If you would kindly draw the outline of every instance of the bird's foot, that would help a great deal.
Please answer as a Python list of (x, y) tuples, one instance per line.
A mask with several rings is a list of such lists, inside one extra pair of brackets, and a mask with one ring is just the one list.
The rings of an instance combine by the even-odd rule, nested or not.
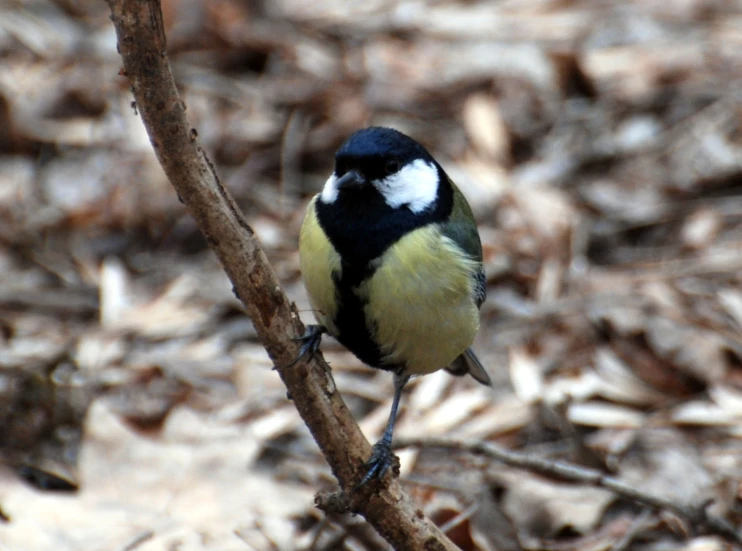
[(292, 340), (303, 342), (295, 359), (285, 366), (285, 368), (290, 368), (303, 359), (308, 354), (312, 357), (318, 350), (321, 343), (322, 335), (327, 331), (326, 328), (320, 325), (307, 325), (303, 335)]
[(373, 445), (371, 456), (364, 466), (367, 470), (364, 477), (355, 489), (359, 489), (372, 480), (377, 480), (381, 479), (390, 467), (394, 467), (393, 472), (398, 475), (399, 469), (399, 462), (392, 450), (391, 440), (383, 439)]

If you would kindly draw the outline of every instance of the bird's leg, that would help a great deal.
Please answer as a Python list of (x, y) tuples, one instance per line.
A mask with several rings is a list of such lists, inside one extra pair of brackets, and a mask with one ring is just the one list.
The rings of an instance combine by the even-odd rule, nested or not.
[(371, 456), (365, 465), (368, 470), (360, 483), (356, 489), (361, 487), (374, 478), (380, 479), (392, 464), (394, 456), (392, 450), (392, 438), (397, 412), (403, 389), (410, 377), (409, 375), (394, 374), (394, 385), (395, 391), (389, 419), (382, 437), (373, 447)]
[(324, 326), (318, 325), (307, 325), (304, 333), (302, 336), (292, 339), (294, 340), (302, 342), (299, 353), (295, 359), (285, 366), (285, 368), (290, 368), (300, 361), (308, 354), (312, 356), (317, 352), (321, 343), (322, 335), (328, 331)]

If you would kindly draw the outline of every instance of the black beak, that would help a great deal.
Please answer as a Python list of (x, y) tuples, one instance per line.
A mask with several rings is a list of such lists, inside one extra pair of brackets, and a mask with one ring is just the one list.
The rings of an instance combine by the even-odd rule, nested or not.
[(367, 182), (366, 178), (358, 171), (351, 170), (345, 173), (345, 174), (338, 178), (336, 183), (337, 189), (349, 189), (355, 187), (359, 187), (363, 185)]

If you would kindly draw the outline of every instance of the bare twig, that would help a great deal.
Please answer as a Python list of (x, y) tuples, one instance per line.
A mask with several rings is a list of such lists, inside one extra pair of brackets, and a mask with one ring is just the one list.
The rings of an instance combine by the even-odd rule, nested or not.
[(650, 511), (648, 509), (644, 509), (634, 520), (619, 540), (612, 546), (611, 551), (624, 551), (629, 548), (629, 547), (638, 534), (646, 528), (651, 515)]
[(151, 530), (147, 530), (139, 534), (131, 541), (122, 547), (120, 551), (133, 551), (141, 545), (154, 537), (155, 532)]
[[(108, 0), (118, 40), (118, 46), (138, 109), (160, 163), (176, 191), (217, 255), (252, 321), (260, 339), (275, 364), (299, 412), (344, 490), (348, 492), (360, 481), (362, 466), (372, 450), (338, 393), (328, 367), (320, 357), (301, 362), (289, 369), (283, 368), (298, 354), (298, 345), (291, 339), (303, 333), (303, 327), (294, 306), (288, 301), (251, 228), (218, 177), (213, 166), (200, 146), (196, 131), (190, 127), (169, 67), (159, 0)], [(416, 507), (393, 479), (379, 494), (371, 495), (371, 488), (353, 494), (348, 501), (351, 510), (360, 514), (395, 548), (411, 550), (456, 548)]]
[(414, 447), (430, 447), (456, 450), (485, 456), (512, 467), (519, 468), (550, 477), (588, 485), (609, 490), (618, 495), (642, 504), (654, 510), (667, 510), (687, 520), (692, 527), (703, 526), (709, 531), (737, 544), (742, 544), (742, 536), (724, 519), (709, 515), (707, 511), (708, 502), (697, 505), (684, 505), (646, 492), (596, 470), (560, 461), (556, 461), (514, 452), (486, 442), (457, 440), (441, 438), (407, 438), (397, 440), (395, 448)]
[(445, 533), (447, 533), (454, 528), (458, 527), (463, 523), (470, 519), (472, 515), (476, 512), (479, 507), (479, 503), (473, 503), (463, 510), (456, 515), (447, 522), (441, 526), (441, 530)]

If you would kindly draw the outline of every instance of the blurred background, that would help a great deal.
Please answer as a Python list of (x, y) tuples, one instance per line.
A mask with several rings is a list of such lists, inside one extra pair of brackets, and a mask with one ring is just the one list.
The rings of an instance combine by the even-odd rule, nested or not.
[[(423, 142), (460, 186), (475, 210), (482, 236), (489, 291), (475, 348), (496, 384), (493, 390), (440, 373), (410, 383), (395, 436), (447, 436), (490, 441), (517, 450), (600, 469), (678, 503), (710, 502), (710, 511), (740, 525), (742, 510), (742, 1), (726, 0), (303, 1), (167, 0), (163, 2), (170, 59), (190, 120), (225, 183), (240, 204), (291, 298), (312, 321), (298, 270), (297, 237), (305, 206), (332, 170), (333, 152), (352, 131), (370, 124), (393, 126)], [(220, 267), (165, 178), (152, 152), (121, 67), (107, 5), (101, 1), (3, 0), (0, 11), (0, 462), (0, 550), (380, 550), (388, 548), (359, 517), (325, 515), (312, 506), (315, 491), (335, 489), (335, 481), (290, 401)], [(402, 450), (402, 483), (425, 512), (464, 550), (575, 549), (722, 550), (726, 543), (667, 513), (656, 514), (604, 491), (538, 477), (462, 453)], [(324, 346), (336, 383), (370, 440), (378, 438), (388, 414), (393, 387), (389, 375), (368, 369), (328, 338)]]

